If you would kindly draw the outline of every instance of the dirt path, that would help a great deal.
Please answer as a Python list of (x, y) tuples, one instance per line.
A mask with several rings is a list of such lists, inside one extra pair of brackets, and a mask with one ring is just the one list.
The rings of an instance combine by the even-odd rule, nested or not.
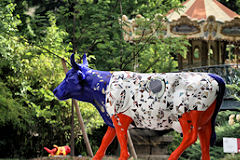
[[(68, 156), (62, 157), (64, 156), (57, 156), (53, 157), (44, 157), (34, 158), (30, 160), (91, 160), (91, 158), (89, 157), (81, 157), (73, 156), (75, 157)], [(115, 157), (107, 157), (103, 158), (103, 160), (116, 160), (119, 158)]]

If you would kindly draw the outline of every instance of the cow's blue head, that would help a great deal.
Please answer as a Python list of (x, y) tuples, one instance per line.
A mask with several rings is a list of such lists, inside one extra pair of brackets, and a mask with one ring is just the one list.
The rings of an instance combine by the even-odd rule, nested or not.
[(85, 81), (86, 73), (89, 70), (88, 65), (87, 59), (85, 54), (84, 53), (83, 60), (83, 64), (78, 64), (76, 63), (74, 58), (74, 54), (72, 54), (70, 58), (72, 67), (72, 69), (68, 71), (65, 78), (61, 83), (60, 85), (55, 88), (53, 92), (56, 97), (60, 100), (65, 100), (71, 98), (76, 99), (82, 101), (91, 102), (91, 98), (88, 97), (87, 99), (86, 95), (88, 93), (86, 93), (88, 85), (89, 84)]

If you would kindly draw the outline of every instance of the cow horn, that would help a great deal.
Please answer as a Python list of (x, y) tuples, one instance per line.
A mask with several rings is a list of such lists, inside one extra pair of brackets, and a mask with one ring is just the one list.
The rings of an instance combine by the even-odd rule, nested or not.
[(88, 67), (88, 60), (87, 62), (86, 52), (83, 56), (83, 65), (87, 67)]
[(73, 53), (70, 58), (71, 64), (73, 69), (78, 70), (80, 69), (78, 64), (75, 62), (74, 53)]

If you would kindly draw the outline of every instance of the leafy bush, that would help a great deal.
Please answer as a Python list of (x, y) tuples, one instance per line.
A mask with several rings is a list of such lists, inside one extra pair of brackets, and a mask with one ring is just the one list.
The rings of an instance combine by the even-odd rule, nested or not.
[(226, 157), (219, 159), (222, 160), (239, 160), (240, 158), (240, 154), (234, 154), (236, 155), (228, 154), (225, 156)]
[[(0, 2), (0, 16), (1, 20), (0, 25), (1, 32), (0, 33), (0, 112), (0, 131), (1, 129), (0, 142), (0, 158), (30, 158), (48, 154), (43, 149), (44, 146), (51, 148), (53, 144), (61, 145), (65, 145), (69, 143), (70, 137), (71, 103), (68, 101), (58, 101), (51, 91), (63, 80), (65, 74), (62, 68), (61, 59), (57, 58), (52, 53), (58, 52), (60, 57), (70, 56), (68, 49), (71, 49), (71, 44), (63, 44), (63, 40), (67, 37), (67, 33), (56, 26), (56, 22), (53, 16), (49, 14), (49, 26), (46, 27), (46, 33), (41, 42), (37, 41), (34, 45), (22, 37), (16, 26), (20, 24), (19, 16), (13, 14), (15, 5), (9, 1), (5, 0)], [(84, 103), (80, 103), (80, 107), (87, 129), (90, 134), (93, 129), (99, 128), (103, 123), (99, 114), (95, 114), (96, 110), (92, 105)], [(77, 117), (75, 117), (75, 139), (77, 142), (82, 140), (82, 135), (78, 124)]]

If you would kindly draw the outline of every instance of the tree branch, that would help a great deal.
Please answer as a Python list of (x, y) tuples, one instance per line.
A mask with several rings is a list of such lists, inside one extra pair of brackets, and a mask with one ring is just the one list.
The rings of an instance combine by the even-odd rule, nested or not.
[[(151, 34), (146, 40), (139, 50), (138, 51), (134, 53), (133, 57), (129, 60), (125, 62), (125, 64), (122, 69), (124, 69), (122, 70), (126, 69), (126, 67), (129, 63), (135, 59), (135, 56), (137, 56), (141, 53), (139, 52), (142, 51), (148, 42), (151, 41), (154, 35), (158, 30), (160, 27), (160, 25), (158, 25), (155, 31), (151, 33)], [(141, 39), (140, 40), (143, 38), (141, 36)], [(143, 34), (142, 34), (143, 36), (145, 35)], [(141, 41), (138, 42), (140, 43)]]
[(142, 72), (145, 73), (154, 65), (160, 60), (160, 58), (156, 58), (158, 59), (155, 59), (153, 63), (152, 63)]
[(120, 64), (119, 68), (122, 68), (123, 58), (124, 54), (123, 53), (123, 39), (124, 41), (123, 36), (123, 31), (122, 26), (123, 28), (122, 15), (123, 17), (122, 8), (122, 2), (123, 1), (119, 0), (120, 11), (121, 15), (121, 24), (120, 25), (121, 29), (120, 27), (121, 31), (121, 51)]
[(43, 49), (44, 50), (50, 54), (60, 59), (65, 61), (67, 64), (71, 66), (71, 64), (66, 60), (64, 60), (66, 59), (58, 55), (46, 48), (36, 44), (30, 43), (28, 43), (30, 42), (23, 38), (19, 38), (26, 43), (27, 43), (32, 46), (35, 47), (40, 48), (38, 49)]

